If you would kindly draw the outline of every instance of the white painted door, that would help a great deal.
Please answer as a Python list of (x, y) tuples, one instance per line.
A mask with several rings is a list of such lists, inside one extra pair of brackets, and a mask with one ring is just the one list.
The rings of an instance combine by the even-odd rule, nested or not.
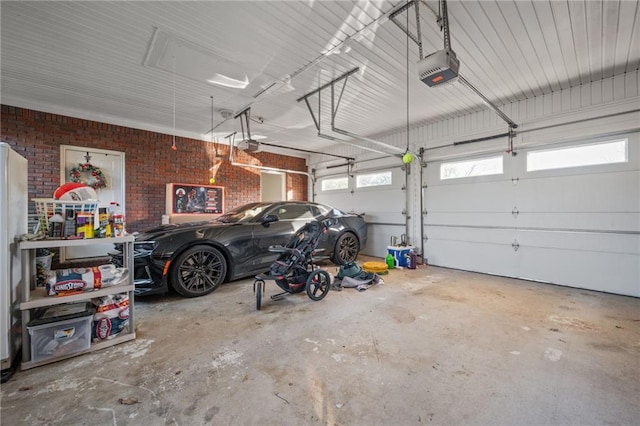
[[(504, 153), (504, 172), (500, 175), (441, 180), (439, 173), (442, 162), (431, 163), (427, 169), (427, 176), (425, 233), (428, 239), (425, 245), (426, 256), (430, 264), (627, 295), (640, 296), (640, 136), (636, 133), (614, 138), (628, 140), (627, 162), (527, 172), (527, 153), (538, 149), (520, 150), (515, 158)], [(553, 145), (554, 150), (564, 145)]]
[[(101, 170), (105, 177), (106, 187), (96, 189), (99, 201), (99, 207), (108, 207), (112, 201), (120, 204), (120, 210), (125, 212), (125, 162), (124, 153), (110, 150), (90, 149), (81, 147), (62, 145), (61, 150), (61, 174), (60, 179), (61, 183), (70, 182), (69, 171), (80, 164), (87, 162), (87, 154), (89, 158), (89, 163)], [(61, 249), (61, 261), (66, 261), (86, 258), (106, 256), (108, 251), (114, 248), (112, 243), (105, 243), (79, 248), (71, 248)]]
[(286, 200), (285, 195), (285, 189), (286, 187), (285, 182), (286, 176), (284, 173), (274, 172), (267, 172), (263, 171), (260, 173), (261, 181), (261, 201), (281, 201)]

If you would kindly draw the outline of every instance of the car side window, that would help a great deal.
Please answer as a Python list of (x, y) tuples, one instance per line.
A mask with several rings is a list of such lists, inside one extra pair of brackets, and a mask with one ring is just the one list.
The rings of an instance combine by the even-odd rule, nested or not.
[(293, 204), (291, 205), (285, 205), (278, 207), (274, 213), (278, 216), (280, 220), (308, 219), (313, 219), (314, 215), (308, 205), (303, 205)]
[(318, 218), (325, 215), (325, 214), (319, 206), (310, 206), (314, 218)]

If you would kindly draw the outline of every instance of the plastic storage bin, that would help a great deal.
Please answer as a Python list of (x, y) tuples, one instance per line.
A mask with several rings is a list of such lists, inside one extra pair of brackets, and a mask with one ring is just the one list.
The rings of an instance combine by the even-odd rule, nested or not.
[(26, 326), (30, 335), (31, 361), (35, 362), (69, 356), (90, 349), (91, 341), (92, 312), (84, 312), (80, 314), (74, 314), (72, 318), (66, 319), (62, 319), (70, 316), (46, 318), (32, 321)]

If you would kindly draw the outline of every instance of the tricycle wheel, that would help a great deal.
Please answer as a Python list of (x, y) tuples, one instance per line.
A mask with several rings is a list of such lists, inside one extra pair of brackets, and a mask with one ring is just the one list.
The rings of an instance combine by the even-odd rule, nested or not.
[(322, 300), (326, 296), (330, 289), (331, 284), (329, 275), (326, 271), (322, 270), (317, 270), (310, 273), (306, 283), (306, 290), (308, 297), (315, 301)]
[(262, 296), (264, 289), (264, 281), (263, 281), (258, 280), (254, 282), (254, 290), (256, 297), (256, 309), (259, 310), (261, 309), (261, 304)]

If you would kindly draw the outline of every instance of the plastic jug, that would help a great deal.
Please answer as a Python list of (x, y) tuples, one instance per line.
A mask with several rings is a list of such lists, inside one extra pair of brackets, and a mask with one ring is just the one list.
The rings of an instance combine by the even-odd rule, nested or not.
[(393, 256), (389, 253), (388, 253), (385, 259), (388, 269), (394, 269), (395, 265), (395, 260)]
[(408, 259), (407, 265), (408, 269), (416, 269), (417, 265), (417, 256), (414, 250), (410, 249), (409, 253), (407, 256), (407, 261)]
[(126, 225), (125, 214), (119, 208), (119, 204), (115, 202), (111, 202), (110, 205), (111, 220), (112, 224), (111, 230), (113, 237), (121, 237), (126, 235)]

